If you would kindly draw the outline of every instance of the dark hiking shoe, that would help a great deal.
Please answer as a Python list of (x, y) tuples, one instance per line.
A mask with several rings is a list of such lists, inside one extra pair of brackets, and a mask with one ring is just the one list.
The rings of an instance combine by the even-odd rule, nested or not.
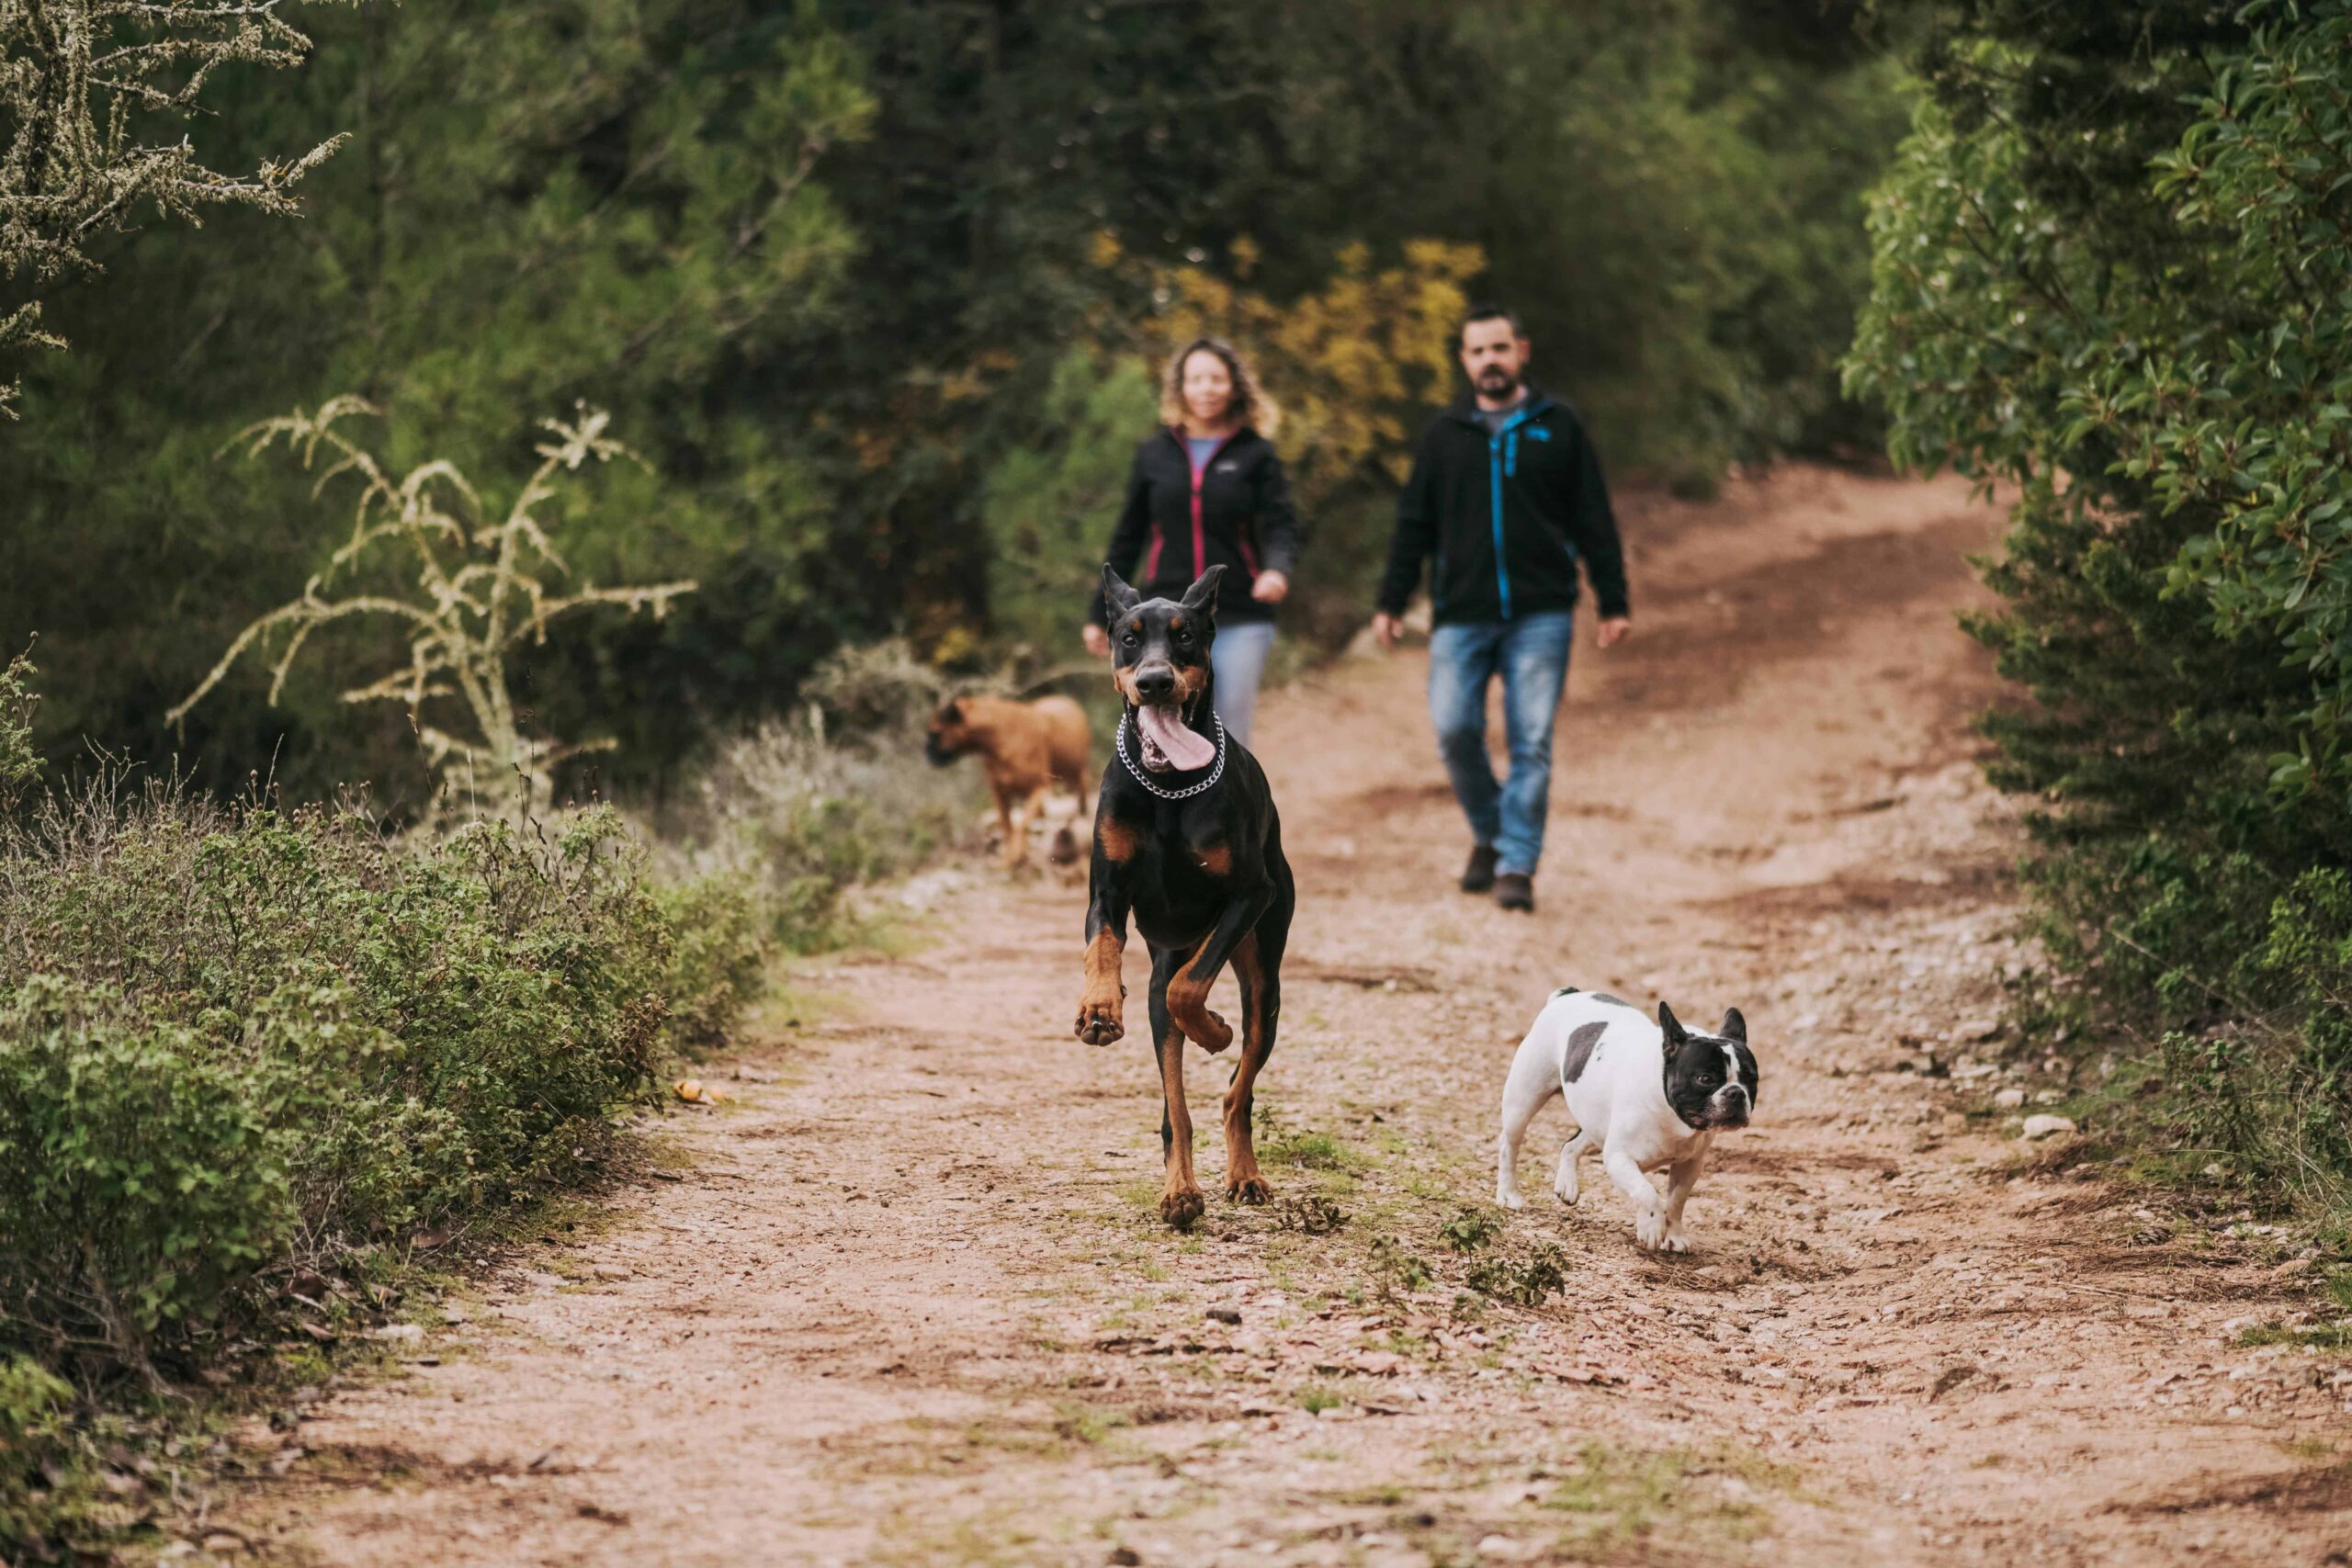
[(1462, 891), (1472, 894), (1487, 893), (1495, 886), (1498, 852), (1492, 846), (1476, 846), (1472, 852), (1458, 884)]
[(1532, 875), (1524, 874), (1501, 874), (1494, 879), (1494, 894), (1497, 904), (1503, 909), (1532, 913), (1534, 908)]

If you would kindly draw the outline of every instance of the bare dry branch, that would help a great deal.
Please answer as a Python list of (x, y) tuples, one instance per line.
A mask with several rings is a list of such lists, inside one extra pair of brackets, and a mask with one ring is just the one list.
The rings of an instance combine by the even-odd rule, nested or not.
[[(322, 449), (329, 459), (313, 494), (330, 480), (352, 474), (360, 485), (350, 534), (297, 599), (248, 625), (192, 694), (166, 716), (176, 726), (247, 653), (286, 637), (271, 663), (270, 701), (275, 705), (298, 654), (313, 631), (340, 620), (382, 615), (409, 623), (409, 658), (402, 667), (342, 693), (345, 703), (396, 701), (406, 709), (430, 766), (450, 784), (449, 770), (462, 766), (504, 807), (545, 806), (555, 765), (583, 751), (609, 749), (608, 739), (569, 743), (522, 734), (514, 718), (505, 664), (509, 649), (526, 639), (543, 644), (551, 621), (601, 604), (662, 618), (677, 598), (696, 589), (691, 581), (551, 592), (548, 579), (569, 575), (561, 557), (532, 512), (558, 496), (554, 476), (633, 454), (605, 434), (609, 415), (583, 406), (572, 422), (544, 422), (553, 438), (534, 447), (541, 459), (500, 522), (474, 526), (434, 501), (435, 493), (453, 491), (472, 518), (486, 513), (480, 494), (454, 464), (434, 459), (393, 479), (368, 449), (339, 428), (342, 421), (379, 412), (359, 399), (345, 397), (248, 427), (222, 447), (254, 459), (281, 439), (305, 468), (315, 466)], [(371, 571), (399, 589), (331, 596), (335, 579)], [(460, 708), (470, 722), (470, 736), (427, 716), (427, 706)], [(383, 552), (405, 547), (418, 564), (412, 574), (394, 573)], [(442, 550), (454, 550), (460, 564), (446, 569)]]

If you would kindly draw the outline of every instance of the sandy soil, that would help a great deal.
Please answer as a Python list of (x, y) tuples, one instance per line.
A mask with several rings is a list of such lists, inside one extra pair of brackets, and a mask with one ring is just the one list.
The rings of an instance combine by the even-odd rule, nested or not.
[[(1281, 1041), (1259, 1090), (1274, 1207), (1224, 1205), (1184, 1236), (1158, 1223), (1158, 1085), (1141, 1039), (1091, 1050), (1070, 1040), (1083, 894), (1057, 878), (956, 866), (906, 888), (914, 950), (808, 966), (803, 1011), (740, 1064), (740, 1104), (667, 1122), (684, 1165), (622, 1194), (611, 1224), (501, 1269), (420, 1347), (413, 1374), (311, 1404), (229, 1518), (270, 1556), (351, 1564), (1843, 1562), (2294, 1563), (2352, 1561), (2352, 1371), (2311, 1350), (2237, 1348), (2233, 1325), (2300, 1306), (2261, 1228), (2186, 1219), (2018, 1131), (1995, 1092), (2059, 1093), (2062, 1069), (2007, 1063), (1994, 971), (2013, 964), (2012, 827), (1977, 781), (1965, 716), (1994, 687), (1951, 614), (1979, 598), (1962, 554), (1988, 545), (1996, 521), (1960, 489), (1790, 469), (1701, 505), (1647, 502), (1628, 518), (1640, 635), (1607, 656), (1580, 646), (1555, 773), (1552, 841), (1532, 919), (1452, 890), (1465, 838), (1431, 755), (1418, 653), (1351, 660), (1271, 699), (1260, 724), (1301, 889)], [(1764, 1068), (1758, 1126), (1729, 1140), (1690, 1206), (1688, 1258), (1637, 1252), (1626, 1206), (1589, 1166), (1585, 1205), (1565, 1211), (1546, 1189), (1565, 1113), (1539, 1119), (1523, 1168), (1529, 1207), (1508, 1217), (1490, 1204), (1495, 1102), (1515, 1042), (1550, 988), (1573, 982), (1710, 1021), (1740, 1005)], [(1221, 1191), (1214, 1101), (1226, 1072), (1194, 1055), (1203, 1184)]]

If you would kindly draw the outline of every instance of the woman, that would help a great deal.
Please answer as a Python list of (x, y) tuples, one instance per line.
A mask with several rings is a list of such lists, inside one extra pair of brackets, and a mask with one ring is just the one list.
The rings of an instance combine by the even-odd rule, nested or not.
[[(1227, 568), (1219, 589), (1213, 657), (1215, 709), (1229, 735), (1248, 745), (1261, 677), (1273, 641), (1275, 608), (1286, 595), (1302, 534), (1281, 462), (1271, 442), (1280, 416), (1232, 346), (1204, 337), (1182, 348), (1168, 363), (1162, 386), (1161, 428), (1140, 446), (1107, 554), (1108, 563), (1147, 597), (1177, 598), (1212, 563)], [(1088, 649), (1100, 658), (1110, 653), (1103, 602), (1098, 590), (1083, 634)]]

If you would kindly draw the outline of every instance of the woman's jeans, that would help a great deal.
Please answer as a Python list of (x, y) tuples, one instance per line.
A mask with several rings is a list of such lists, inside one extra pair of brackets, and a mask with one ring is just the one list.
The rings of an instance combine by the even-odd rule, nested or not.
[[(1529, 615), (1500, 622), (1440, 625), (1431, 632), (1429, 698), (1442, 758), (1477, 844), (1498, 850), (1498, 873), (1532, 874), (1541, 856), (1547, 808), (1554, 719), (1560, 704), (1572, 643), (1573, 612), (1562, 611)], [(1498, 785), (1489, 762), (1486, 742), (1486, 695), (1489, 681), (1501, 675), (1510, 765), (1508, 780)]]
[(1261, 676), (1274, 639), (1273, 622), (1243, 622), (1216, 630), (1211, 648), (1215, 709), (1229, 736), (1248, 747)]

